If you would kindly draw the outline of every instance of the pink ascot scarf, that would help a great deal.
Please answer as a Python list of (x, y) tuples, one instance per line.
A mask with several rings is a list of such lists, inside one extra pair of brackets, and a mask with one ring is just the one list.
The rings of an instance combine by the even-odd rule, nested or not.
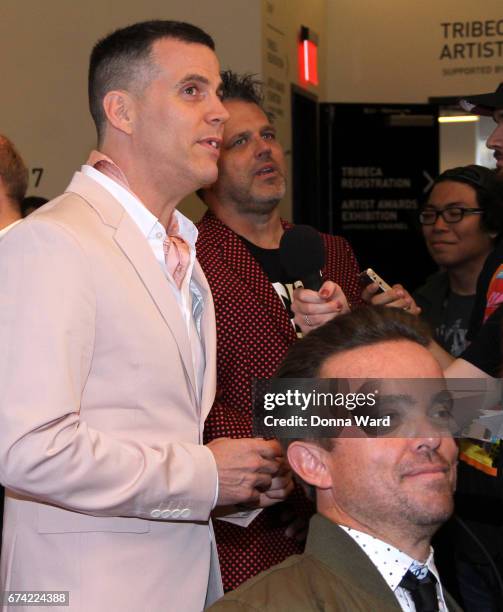
[[(166, 232), (166, 237), (163, 244), (166, 266), (178, 288), (180, 289), (188, 268), (190, 261), (190, 251), (189, 246), (185, 240), (179, 235), (179, 224), (174, 214), (172, 214)], [(138, 199), (136, 195), (131, 190), (126, 177), (122, 171), (109, 157), (98, 151), (93, 150), (90, 155), (86, 163), (116, 182)]]

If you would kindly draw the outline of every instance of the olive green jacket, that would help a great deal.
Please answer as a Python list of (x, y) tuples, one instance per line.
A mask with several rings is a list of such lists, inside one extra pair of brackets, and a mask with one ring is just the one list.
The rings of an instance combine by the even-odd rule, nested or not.
[[(234, 591), (228, 593), (208, 610), (214, 612), (220, 611), (237, 612), (254, 611), (283, 612), (401, 612), (401, 608), (395, 596), (375, 566), (354, 540), (337, 525), (318, 514), (312, 518), (305, 553), (288, 558), (285, 562), (270, 569), (250, 580)], [(444, 596), (450, 612), (462, 612), (460, 608), (444, 590)]]

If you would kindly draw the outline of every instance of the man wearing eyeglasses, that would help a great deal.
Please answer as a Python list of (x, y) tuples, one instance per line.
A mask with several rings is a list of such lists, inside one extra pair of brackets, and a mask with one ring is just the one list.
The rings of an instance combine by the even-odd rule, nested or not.
[(487, 257), (494, 247), (496, 239), (503, 227), (503, 184), (498, 181), (493, 171), (481, 166), (471, 165), (447, 170), (437, 178), (419, 217), (428, 251), (441, 270), (426, 281), (413, 297), (422, 310), (422, 317), (434, 328), (436, 341), (452, 355), (458, 357), (467, 346), (466, 336), (475, 299), (477, 279)]

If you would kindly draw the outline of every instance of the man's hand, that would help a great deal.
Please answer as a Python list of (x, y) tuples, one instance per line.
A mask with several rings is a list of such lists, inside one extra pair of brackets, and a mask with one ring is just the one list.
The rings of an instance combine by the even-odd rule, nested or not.
[(379, 286), (375, 283), (371, 283), (362, 291), (362, 300), (368, 304), (375, 305), (384, 305), (402, 309), (413, 315), (419, 315), (422, 311), (416, 304), (413, 298), (403, 286), (399, 284), (393, 285), (391, 289), (385, 292), (379, 292)]
[(293, 474), (286, 460), (280, 462), (280, 468), (277, 475), (272, 480), (270, 488), (261, 494), (258, 506), (263, 508), (271, 506), (288, 498), (294, 488)]
[(341, 287), (332, 281), (325, 281), (318, 292), (312, 290), (301, 288), (296, 289), (293, 295), (292, 310), (295, 314), (294, 321), (300, 328), (303, 334), (307, 334), (311, 330), (324, 324), (338, 315), (346, 313), (350, 310), (347, 300)]
[[(284, 478), (281, 474), (283, 452), (278, 441), (248, 438), (239, 439), (219, 438), (207, 443), (207, 448), (213, 453), (217, 466), (219, 485), (217, 505), (222, 506), (237, 504), (250, 504), (259, 505), (261, 500), (261, 494), (271, 489), (275, 477)], [(275, 486), (275, 490), (282, 489), (278, 480)]]

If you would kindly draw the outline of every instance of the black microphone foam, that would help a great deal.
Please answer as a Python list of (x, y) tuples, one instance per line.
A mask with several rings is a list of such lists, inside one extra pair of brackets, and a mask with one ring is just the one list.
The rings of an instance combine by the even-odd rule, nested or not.
[(312, 227), (305, 225), (296, 225), (284, 232), (280, 242), (280, 259), (282, 267), (290, 278), (294, 280), (301, 280), (305, 288), (318, 291), (322, 284), (322, 280), (320, 272), (325, 263), (325, 250), (322, 238), (318, 232)]

